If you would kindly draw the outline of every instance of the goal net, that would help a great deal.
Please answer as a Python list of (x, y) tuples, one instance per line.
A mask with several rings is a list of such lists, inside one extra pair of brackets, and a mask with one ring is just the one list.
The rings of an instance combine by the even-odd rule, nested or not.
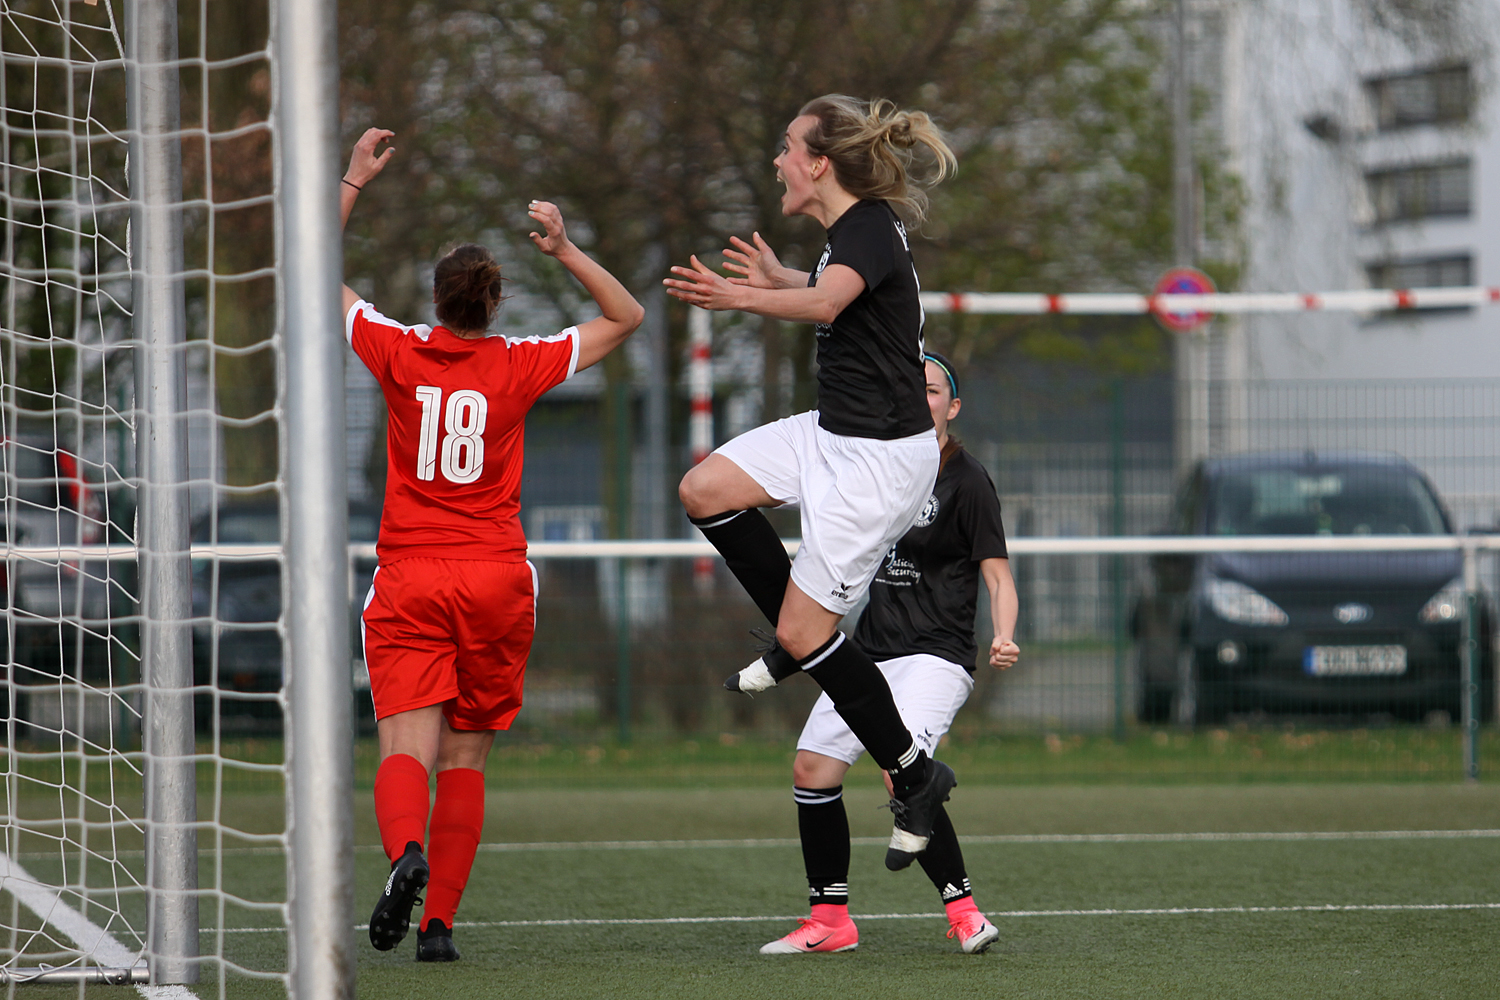
[(197, 983), (200, 995), (222, 995), (245, 977), (286, 979), (286, 822), (278, 392), (282, 337), (278, 328), (272, 109), (271, 5), (119, 0), (0, 0), (4, 234), (0, 281), (0, 492), (4, 504), (6, 701), (0, 822), (0, 981)]

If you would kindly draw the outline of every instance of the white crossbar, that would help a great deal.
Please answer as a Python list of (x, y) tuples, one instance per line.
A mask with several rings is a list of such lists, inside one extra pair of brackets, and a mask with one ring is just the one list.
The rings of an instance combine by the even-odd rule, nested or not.
[[(1480, 550), (1500, 549), (1500, 536), (1412, 535), (1333, 535), (1325, 536), (1242, 536), (1013, 537), (1006, 541), (1011, 555), (1192, 554), (1227, 552), (1370, 552)], [(532, 542), (527, 553), (531, 559), (634, 558), (675, 558), (717, 555), (711, 544), (700, 540), (619, 540), (583, 542)], [(785, 540), (788, 554), (796, 552), (801, 540)], [(374, 546), (366, 546), (369, 556), (374, 556)]]
[[(1320, 553), (1500, 550), (1500, 534), (1465, 535), (1159, 536), (1011, 537), (1006, 544), (1011, 555), (1112, 555), (1193, 554), (1240, 552), (1315, 552)], [(707, 541), (690, 539), (641, 539), (573, 542), (531, 542), (527, 554), (530, 559), (689, 558), (718, 554)], [(16, 546), (0, 546), (0, 558), (9, 561), (63, 562), (134, 560), (137, 550), (132, 546)], [(251, 544), (192, 545), (191, 558), (242, 560), (281, 558), (281, 545)], [(375, 559), (378, 551), (373, 543), (350, 544), (350, 558)], [(796, 553), (801, 540), (791, 538), (783, 542), (789, 554)]]

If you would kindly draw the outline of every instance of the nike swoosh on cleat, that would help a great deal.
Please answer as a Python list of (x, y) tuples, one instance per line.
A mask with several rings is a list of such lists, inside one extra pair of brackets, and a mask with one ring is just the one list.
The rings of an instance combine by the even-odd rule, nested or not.
[(815, 942), (809, 942), (804, 946), (810, 950), (820, 945), (828, 940), (831, 936), (831, 934)]

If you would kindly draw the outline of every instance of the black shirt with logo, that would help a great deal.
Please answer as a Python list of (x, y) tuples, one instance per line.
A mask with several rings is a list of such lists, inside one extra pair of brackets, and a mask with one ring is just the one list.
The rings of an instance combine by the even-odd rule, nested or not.
[(829, 324), (817, 324), (819, 424), (828, 432), (846, 436), (891, 440), (930, 430), (933, 422), (926, 404), (922, 333), (925, 317), (919, 298), (920, 289), (905, 228), (887, 202), (863, 200), (850, 207), (828, 230), (828, 242), (808, 283), (811, 287), (829, 264), (847, 265), (862, 277), (866, 288)]
[(959, 445), (945, 460), (931, 495), (913, 527), (888, 552), (869, 589), (869, 603), (857, 623), (853, 638), (876, 661), (925, 652), (962, 665), (972, 673), (978, 652), (974, 630), (981, 560), (1008, 557), (999, 499), (986, 469)]

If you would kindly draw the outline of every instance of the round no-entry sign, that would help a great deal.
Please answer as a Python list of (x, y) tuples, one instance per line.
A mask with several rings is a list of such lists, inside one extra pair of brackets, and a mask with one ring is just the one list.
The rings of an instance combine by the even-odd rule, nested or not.
[[(1194, 268), (1186, 267), (1175, 267), (1166, 271), (1157, 282), (1153, 290), (1153, 296), (1172, 294), (1212, 294), (1217, 290), (1208, 275)], [(1185, 333), (1196, 329), (1210, 320), (1214, 314), (1206, 311), (1182, 312), (1171, 312), (1153, 303), (1151, 311), (1161, 325), (1173, 333)]]

